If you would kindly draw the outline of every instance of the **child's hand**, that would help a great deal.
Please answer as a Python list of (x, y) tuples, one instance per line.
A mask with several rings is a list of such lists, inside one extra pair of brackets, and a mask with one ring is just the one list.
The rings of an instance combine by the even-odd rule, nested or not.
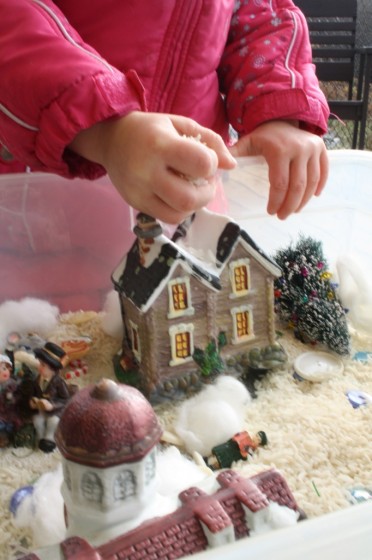
[(328, 156), (323, 140), (312, 133), (299, 129), (296, 123), (278, 120), (265, 123), (256, 128), (253, 132), (240, 139), (230, 150), (234, 157), (252, 155), (261, 155), (266, 159), (269, 169), (270, 192), (267, 209), (269, 214), (277, 214), (278, 218), (284, 219), (294, 212), (298, 212), (303, 208), (313, 195), (319, 196), (324, 187), (328, 174)]
[(215, 191), (215, 176), (218, 168), (231, 169), (236, 163), (219, 135), (208, 129), (202, 127), (192, 120), (181, 116), (139, 112), (133, 112), (124, 117), (100, 123), (78, 135), (69, 147), (81, 155), (104, 166), (112, 182), (126, 201), (136, 209), (168, 223), (180, 223), (189, 215), (207, 204), (213, 198)]

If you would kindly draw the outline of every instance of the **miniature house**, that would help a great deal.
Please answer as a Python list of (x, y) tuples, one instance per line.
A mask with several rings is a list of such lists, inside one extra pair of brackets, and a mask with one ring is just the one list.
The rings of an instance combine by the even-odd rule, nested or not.
[(226, 357), (239, 354), (254, 346), (264, 346), (275, 341), (273, 280), (281, 275), (279, 267), (262, 252), (245, 231), (227, 217), (203, 209), (179, 226), (171, 239), (164, 235), (160, 224), (148, 216), (139, 213), (134, 231), (137, 237), (130, 250), (114, 272), (112, 277), (115, 288), (119, 294), (125, 331), (121, 364), (125, 370), (127, 364), (137, 364), (141, 378), (141, 385), (147, 395), (167, 390), (175, 384), (188, 386), (188, 376), (198, 369), (192, 357), (196, 348), (205, 349), (210, 341), (217, 341), (222, 334), (225, 342), (220, 355)]
[(113, 380), (104, 379), (97, 384), (80, 390), (70, 402), (63, 414), (56, 433), (56, 441), (62, 456), (64, 481), (62, 489), (67, 515), (68, 534), (89, 535), (96, 530), (104, 531), (106, 528), (128, 519), (135, 518), (153, 497), (155, 492), (156, 450), (162, 431), (152, 408), (143, 395), (135, 388), (116, 384)]

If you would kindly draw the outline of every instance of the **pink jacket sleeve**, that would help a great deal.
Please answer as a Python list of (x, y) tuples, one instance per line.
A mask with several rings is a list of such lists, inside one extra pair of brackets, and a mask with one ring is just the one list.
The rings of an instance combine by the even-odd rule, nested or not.
[(11, 10), (7, 0), (0, 0), (0, 141), (15, 158), (25, 162), (34, 170), (50, 171), (69, 177), (78, 175), (93, 178), (105, 173), (103, 168), (64, 150), (79, 131), (107, 118), (125, 114), (132, 110), (144, 109), (144, 97), (141, 84), (135, 72), (131, 71), (125, 75), (113, 67), (80, 38), (57, 7), (49, 0), (12, 0)]
[(290, 119), (299, 120), (301, 127), (318, 134), (326, 133), (329, 113), (328, 105), (324, 96), (320, 90), (313, 63), (307, 25), (305, 18), (300, 10), (294, 6), (291, 0), (267, 0), (264, 7), (262, 2), (247, 2), (243, 1), (237, 3), (232, 19), (228, 42), (221, 62), (220, 71), (221, 82), (225, 94), (229, 120), (239, 134), (247, 134), (264, 122), (275, 119)]

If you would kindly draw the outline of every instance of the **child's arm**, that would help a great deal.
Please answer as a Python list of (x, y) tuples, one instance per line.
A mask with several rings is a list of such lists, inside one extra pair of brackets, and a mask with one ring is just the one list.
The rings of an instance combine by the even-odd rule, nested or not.
[(303, 208), (313, 195), (319, 196), (324, 186), (328, 175), (328, 157), (323, 140), (314, 134), (300, 129), (297, 123), (277, 120), (268, 122), (258, 126), (253, 132), (241, 137), (231, 150), (234, 157), (249, 155), (263, 155), (268, 164), (269, 170), (270, 191), (267, 209), (269, 214), (276, 214), (280, 219), (284, 219), (294, 212), (298, 212)]
[(235, 162), (219, 135), (186, 117), (135, 111), (122, 118), (102, 122), (80, 133), (70, 145), (70, 149), (87, 159), (100, 164), (106, 169), (111, 180), (125, 200), (136, 209), (169, 223), (179, 223), (196, 210), (206, 205), (213, 198), (215, 190), (215, 176), (218, 168), (227, 169), (234, 167)]
[(313, 194), (320, 194), (327, 176), (328, 163), (324, 144), (319, 136), (326, 132), (329, 109), (324, 96), (320, 89), (314, 68), (306, 21), (302, 13), (296, 8), (291, 0), (272, 0), (264, 10), (258, 3), (239, 3), (232, 19), (229, 38), (220, 67), (221, 84), (225, 93), (229, 120), (241, 138), (231, 153), (237, 156), (260, 154), (268, 161), (271, 188), (268, 208), (269, 212), (285, 219), (291, 212), (300, 210)]
[(11, 7), (6, 0), (0, 0), (0, 141), (17, 160), (24, 162), (35, 171), (53, 172), (68, 177), (81, 176), (93, 179), (106, 173), (101, 166), (75, 156), (70, 160), (65, 148), (81, 130), (86, 129), (98, 122), (136, 110), (145, 110), (144, 88), (134, 71), (122, 72), (113, 66), (83, 39), (71, 25), (56, 4), (50, 0), (37, 1), (23, 0), (12, 0)]
[(239, 2), (231, 22), (229, 36), (219, 68), (221, 88), (226, 95), (226, 104), (230, 123), (239, 134), (247, 134), (269, 120), (280, 119), (298, 120), (302, 128), (320, 135), (326, 132), (329, 109), (324, 95), (320, 89), (314, 66), (306, 19), (300, 10), (289, 0), (272, 0), (264, 10), (261, 3), (248, 2)]

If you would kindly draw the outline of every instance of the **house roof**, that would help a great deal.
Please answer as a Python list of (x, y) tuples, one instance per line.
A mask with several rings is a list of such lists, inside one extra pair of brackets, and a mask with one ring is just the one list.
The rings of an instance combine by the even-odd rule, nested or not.
[(281, 271), (277, 264), (264, 253), (247, 233), (235, 222), (226, 216), (214, 213), (206, 209), (202, 209), (178, 227), (171, 240), (162, 233), (154, 237), (151, 248), (145, 258), (145, 263), (141, 262), (141, 258), (139, 241), (136, 240), (127, 254), (112, 275), (112, 279), (116, 289), (125, 294), (134, 304), (138, 308), (145, 312), (150, 307), (162, 290), (176, 267), (180, 266), (211, 289), (217, 291), (221, 289), (220, 276), (232, 252), (238, 243), (242, 244), (249, 255), (261, 264), (263, 268), (275, 277), (281, 276)]

